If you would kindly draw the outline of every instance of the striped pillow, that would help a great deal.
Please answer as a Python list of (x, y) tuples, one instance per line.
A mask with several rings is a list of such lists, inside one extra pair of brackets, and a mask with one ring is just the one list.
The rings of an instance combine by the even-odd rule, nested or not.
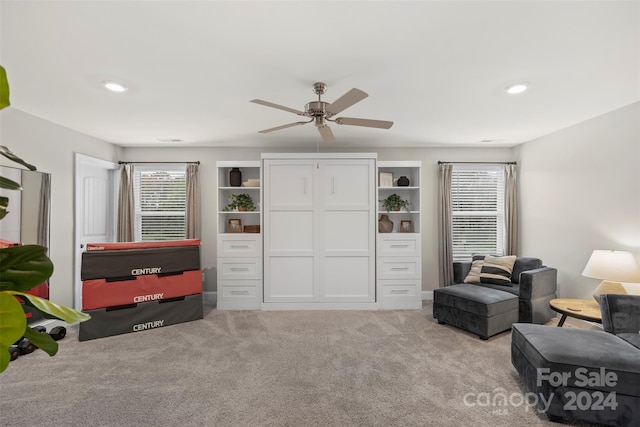
[(482, 265), (480, 276), (480, 283), (512, 286), (511, 277), (514, 265), (516, 260), (516, 256), (508, 256), (498, 257), (486, 256)]
[(471, 268), (464, 280), (464, 283), (480, 283), (480, 275), (483, 263), (483, 259), (473, 260), (472, 263)]

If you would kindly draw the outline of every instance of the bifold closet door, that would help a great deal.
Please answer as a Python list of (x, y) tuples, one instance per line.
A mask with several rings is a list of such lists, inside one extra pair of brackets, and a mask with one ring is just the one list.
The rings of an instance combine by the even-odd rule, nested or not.
[(264, 237), (265, 250), (264, 259), (264, 302), (311, 302), (315, 300), (314, 285), (314, 277), (316, 270), (315, 245), (314, 176), (315, 162), (310, 160), (265, 160), (263, 173)]
[(265, 243), (264, 264), (264, 302), (375, 302), (375, 165), (373, 159), (325, 159), (321, 160), (303, 159), (272, 160), (264, 160), (263, 178), (264, 232)]

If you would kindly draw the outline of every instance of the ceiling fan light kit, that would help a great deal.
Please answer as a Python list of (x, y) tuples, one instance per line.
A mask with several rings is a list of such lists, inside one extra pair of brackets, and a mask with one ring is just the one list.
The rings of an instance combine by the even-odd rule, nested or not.
[(259, 131), (259, 133), (267, 133), (314, 122), (324, 142), (333, 142), (337, 140), (327, 122), (331, 122), (341, 125), (346, 125), (388, 129), (393, 125), (393, 121), (388, 121), (356, 118), (340, 117), (333, 119), (332, 117), (367, 97), (369, 95), (359, 89), (353, 88), (332, 103), (329, 103), (321, 100), (321, 95), (326, 92), (326, 84), (321, 82), (316, 82), (313, 86), (313, 90), (318, 96), (318, 100), (307, 103), (304, 111), (302, 111), (266, 101), (258, 99), (251, 100), (251, 102), (270, 107), (290, 112), (310, 119), (311, 120), (291, 123)]

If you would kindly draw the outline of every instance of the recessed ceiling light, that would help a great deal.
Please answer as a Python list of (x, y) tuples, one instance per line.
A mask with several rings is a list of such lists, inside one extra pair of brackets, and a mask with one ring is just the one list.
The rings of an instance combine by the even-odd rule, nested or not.
[(104, 87), (111, 91), (118, 92), (124, 92), (128, 90), (129, 89), (125, 86), (119, 83), (112, 81), (104, 81), (103, 83)]
[(157, 140), (160, 142), (166, 142), (177, 143), (184, 142), (184, 140), (180, 138), (158, 138)]
[(518, 83), (510, 85), (505, 88), (505, 91), (510, 94), (518, 94), (524, 92), (528, 89), (530, 83), (526, 82), (520, 82), (522, 83)]

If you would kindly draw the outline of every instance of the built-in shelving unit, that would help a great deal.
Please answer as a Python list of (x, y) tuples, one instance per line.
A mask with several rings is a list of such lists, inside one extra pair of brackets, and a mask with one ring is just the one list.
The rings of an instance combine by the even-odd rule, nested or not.
[[(421, 240), (420, 219), (421, 194), (420, 187), (421, 161), (377, 161), (378, 175), (378, 185), (377, 189), (378, 201), (378, 220), (385, 214), (393, 223), (393, 230), (385, 233), (377, 231), (377, 299), (381, 309), (421, 309)], [(387, 212), (383, 207), (381, 201), (394, 193), (410, 203), (407, 209)], [(405, 181), (402, 177), (409, 179), (408, 185), (398, 186), (398, 180)]]
[[(217, 308), (222, 309), (236, 309), (241, 310), (260, 309), (262, 300), (262, 234), (258, 232), (245, 232), (250, 228), (261, 227), (261, 186), (247, 186), (248, 180), (260, 180), (260, 161), (222, 161), (217, 163), (217, 190), (218, 194), (217, 217), (218, 222), (217, 257)], [(255, 211), (224, 210), (233, 194), (248, 194), (256, 207)], [(239, 168), (242, 174), (242, 186), (230, 186), (229, 177), (232, 168)]]

